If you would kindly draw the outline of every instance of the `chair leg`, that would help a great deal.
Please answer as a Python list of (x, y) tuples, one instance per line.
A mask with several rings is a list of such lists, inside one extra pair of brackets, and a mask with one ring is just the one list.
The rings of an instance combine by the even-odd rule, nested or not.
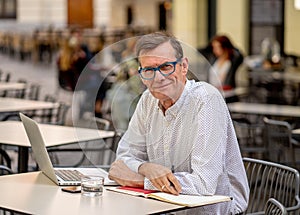
[(4, 159), (6, 163), (7, 167), (11, 168), (11, 160), (9, 156), (6, 151), (0, 148), (0, 154)]
[(293, 149), (289, 149), (291, 150), (292, 157), (292, 161), (294, 168), (297, 168), (297, 163), (295, 154), (296, 152), (297, 151)]

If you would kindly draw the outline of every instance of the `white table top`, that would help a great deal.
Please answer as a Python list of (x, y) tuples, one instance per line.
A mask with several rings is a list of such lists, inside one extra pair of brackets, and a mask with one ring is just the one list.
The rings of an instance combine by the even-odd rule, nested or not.
[(25, 83), (9, 82), (0, 82), (0, 91), (11, 90), (21, 90), (26, 89), (26, 85)]
[(295, 134), (300, 135), (300, 128), (292, 130), (292, 134)]
[(83, 196), (79, 193), (74, 194), (62, 192), (60, 187), (56, 185), (51, 181), (41, 172), (33, 172), (29, 173), (4, 176), (0, 176), (0, 188), (1, 192), (0, 199), (0, 207), (16, 211), (23, 212), (30, 214), (41, 214), (45, 215), (62, 214), (87, 214), (91, 215), (95, 214), (108, 215), (112, 215), (127, 214), (134, 215), (149, 214), (169, 211), (183, 208), (185, 207), (141, 197), (136, 197), (124, 194), (108, 191), (104, 189), (103, 196), (92, 198)]
[(41, 101), (31, 100), (12, 98), (0, 97), (0, 113), (3, 112), (15, 112), (24, 111), (33, 110), (50, 109), (58, 107), (59, 105), (60, 104), (56, 103)]
[(236, 103), (231, 103), (227, 104), (230, 111), (230, 112), (235, 113), (253, 114), (260, 115), (280, 116), (291, 117), (300, 117), (300, 107), (296, 106), (283, 105), (267, 104), (250, 103), (240, 102), (234, 102)]
[(223, 96), (226, 98), (232, 97), (235, 96), (240, 96), (247, 95), (248, 93), (248, 88), (240, 87), (230, 90), (226, 90), (223, 92)]
[[(81, 142), (95, 140), (112, 137), (114, 136), (114, 131), (106, 131), (93, 129), (81, 128), (76, 128), (72, 127), (55, 125), (39, 124), (42, 134), (44, 138), (46, 147), (56, 146), (66, 144)], [(0, 124), (0, 143), (10, 145), (30, 147), (30, 144), (28, 139), (24, 128), (22, 122), (16, 121), (2, 121)]]
[(297, 83), (300, 83), (300, 72), (298, 71), (287, 71), (281, 72), (269, 70), (268, 71), (262, 70), (256, 70), (258, 71), (253, 71), (248, 74), (253, 78), (259, 78), (268, 79), (272, 78), (273, 79), (289, 81)]

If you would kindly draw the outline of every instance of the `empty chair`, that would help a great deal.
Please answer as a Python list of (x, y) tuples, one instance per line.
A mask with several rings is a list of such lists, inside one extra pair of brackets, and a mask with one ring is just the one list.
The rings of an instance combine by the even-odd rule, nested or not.
[(3, 175), (12, 174), (13, 172), (11, 168), (11, 159), (9, 155), (5, 149), (4, 147), (6, 147), (0, 144), (0, 176)]
[(0, 165), (0, 176), (3, 175), (13, 174), (13, 171), (11, 170), (12, 169), (4, 165)]
[(267, 202), (265, 206), (265, 215), (286, 215), (287, 213), (286, 209), (280, 202), (273, 198), (270, 198)]
[(30, 100), (37, 100), (39, 99), (39, 95), (40, 89), (41, 86), (38, 84), (32, 83), (34, 84), (28, 84), (26, 80), (22, 79), (19, 79), (17, 82), (25, 85), (25, 88), (23, 89), (19, 89), (11, 90), (8, 92), (7, 93), (7, 97), (22, 98)]
[(71, 106), (65, 103), (61, 102), (60, 101), (59, 106), (55, 112), (55, 109), (52, 115), (52, 118), (50, 122), (51, 123), (58, 125), (64, 125), (65, 123), (67, 113), (70, 107)]
[(26, 89), (18, 90), (16, 90), (14, 96), (12, 97), (18, 98), (22, 98), (30, 100), (37, 100), (39, 99), (40, 89), (41, 88), (40, 84), (33, 83), (29, 84), (26, 79), (20, 79), (19, 78), (18, 83), (23, 83), (27, 85)]
[[(21, 89), (23, 90), (17, 90), (13, 93), (15, 94), (9, 97), (21, 98), (25, 98), (26, 93), (26, 89)], [(27, 87), (27, 81), (23, 79), (20, 79), (16, 82), (26, 84)]]
[(110, 122), (109, 120), (97, 117), (95, 117), (95, 122), (97, 126), (98, 129), (101, 130), (109, 130), (110, 126)]
[(31, 84), (29, 87), (28, 91), (27, 89), (26, 99), (33, 100), (38, 100), (39, 98), (40, 90), (41, 86), (38, 84)]
[(0, 82), (9, 82), (10, 80), (10, 75), (11, 77), (10, 73), (5, 73), (1, 71), (0, 72)]
[(300, 145), (296, 140), (292, 139), (292, 130), (291, 126), (288, 122), (277, 120), (268, 119), (265, 116), (263, 120), (265, 124), (266, 139), (268, 147), (268, 160), (276, 162), (291, 165), (295, 167), (297, 166), (297, 164), (295, 154), (295, 148), (300, 146)]
[(274, 198), (282, 204), (286, 208), (287, 212), (294, 212), (300, 209), (299, 188), (299, 172), (295, 169), (281, 164), (250, 158), (243, 158), (249, 185), (250, 189), (250, 194), (248, 207), (245, 214), (264, 214), (264, 209), (267, 202), (270, 198)]
[(6, 167), (11, 168), (11, 160), (9, 156), (5, 150), (1, 148), (1, 145), (0, 147), (0, 164), (5, 164), (5, 166), (8, 166)]
[(69, 111), (70, 106), (67, 104), (60, 102), (57, 107), (53, 109), (49, 109), (38, 111), (38, 112), (36, 111), (32, 117), (33, 118), (40, 123), (51, 124), (60, 125), (64, 125), (67, 113), (68, 109)]
[[(48, 149), (49, 154), (52, 161), (55, 166), (71, 167), (86, 166), (104, 164), (103, 168), (104, 167), (108, 167), (110, 163), (114, 160), (114, 151), (112, 151), (116, 148), (114, 145), (115, 141), (117, 137), (112, 140), (90, 141), (87, 143), (74, 144), (65, 146), (61, 146), (53, 148)], [(102, 130), (109, 130), (110, 126), (110, 121), (102, 118), (92, 117), (85, 120), (85, 124), (81, 123), (81, 126), (85, 125), (85, 127), (90, 128)], [(67, 156), (70, 158), (68, 163), (64, 162), (62, 158)]]
[(45, 101), (49, 102), (53, 102), (53, 103), (57, 102), (57, 101), (54, 95), (46, 94), (44, 100)]
[[(81, 144), (82, 151), (84, 152), (80, 161), (76, 164), (78, 166), (83, 165), (102, 164), (109, 164), (112, 162), (111, 157), (112, 157), (111, 153), (115, 153), (111, 150), (112, 141), (110, 141), (106, 140), (106, 141), (91, 143)], [(110, 127), (110, 121), (106, 119), (97, 117), (90, 116), (87, 120), (89, 121), (89, 126), (87, 127), (100, 130), (104, 130), (108, 131)]]
[(74, 123), (76, 126), (77, 127), (89, 128), (94, 129), (105, 130), (109, 130), (111, 125), (111, 123), (108, 119), (97, 117), (96, 118), (95, 113), (89, 112), (85, 112), (80, 119), (77, 119)]
[(239, 144), (241, 150), (242, 156), (247, 156), (262, 159), (260, 158), (265, 158), (267, 154), (267, 147), (264, 141), (263, 140), (263, 135), (264, 125), (262, 124), (254, 124), (250, 122), (247, 118), (241, 117), (240, 118), (234, 117), (236, 118), (232, 118), (233, 123), (236, 133), (236, 134)]
[[(28, 85), (26, 90), (20, 90), (16, 95), (17, 98), (23, 98), (29, 100), (37, 100), (39, 99), (40, 87), (42, 87), (38, 84), (33, 84), (35, 83)], [(26, 111), (26, 114), (30, 116), (33, 116), (37, 113), (35, 112), (40, 112), (36, 110), (31, 110), (33, 111)], [(23, 80), (23, 81), (21, 80), (21, 82), (25, 83), (27, 82)]]
[[(9, 82), (10, 80), (10, 73), (5, 74), (5, 73), (0, 70), (0, 82)], [(1, 91), (0, 93), (0, 97), (5, 97), (7, 93), (6, 91)]]
[[(25, 94), (25, 87), (23, 89), (14, 89), (4, 90), (0, 92), (0, 97), (7, 97), (20, 98), (24, 98)], [(6, 77), (5, 76), (3, 80), (1, 80), (0, 81), (1, 82), (7, 82), (11, 83), (9, 82), (10, 80), (10, 74), (7, 74)], [(26, 82), (24, 82), (20, 80), (19, 79), (18, 83), (23, 83), (26, 87)], [(14, 84), (13, 82), (12, 84)], [(0, 78), (1, 79), (1, 77)]]
[(93, 155), (85, 152), (85, 161), (89, 161), (86, 163), (87, 162), (82, 162), (82, 164), (86, 166), (88, 165), (92, 165), (106, 170), (109, 171), (111, 163), (116, 159), (116, 152), (118, 145), (119, 142), (123, 135), (123, 134), (124, 133), (115, 131), (114, 137), (105, 141), (103, 147), (99, 148), (95, 148), (95, 145), (94, 148), (95, 149), (88, 147), (82, 151), (85, 151), (90, 152), (96, 154), (96, 163), (93, 163), (92, 158), (93, 160)]
[[(67, 112), (69, 110), (70, 106), (64, 103), (59, 103), (58, 107), (53, 109), (37, 111), (35, 111), (31, 117), (32, 118), (40, 123), (58, 125), (65, 125), (65, 121)], [(58, 163), (58, 157), (56, 153), (49, 153), (50, 158), (54, 164), (57, 163)], [(59, 147), (54, 147), (53, 150), (59, 150)], [(35, 171), (36, 169), (36, 167), (32, 167), (34, 168)]]
[[(43, 116), (44, 120), (43, 119), (44, 122), (47, 121), (50, 122), (51, 120), (52, 115), (53, 111), (54, 110), (48, 109), (40, 111), (43, 113), (41, 115)], [(56, 98), (52, 95), (48, 94), (46, 94), (44, 98), (44, 101), (49, 102), (55, 103), (57, 102)], [(46, 117), (46, 120), (45, 119)]]

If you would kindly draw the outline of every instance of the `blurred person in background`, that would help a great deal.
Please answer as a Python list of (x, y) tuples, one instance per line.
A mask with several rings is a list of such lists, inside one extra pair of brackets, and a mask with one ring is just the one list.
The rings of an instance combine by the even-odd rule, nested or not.
[(59, 50), (57, 60), (57, 64), (58, 76), (59, 86), (63, 89), (67, 90), (68, 91), (73, 91), (75, 87), (74, 82), (74, 77), (72, 69), (72, 50), (70, 45), (69, 44), (69, 38), (63, 38), (61, 41), (60, 49)]
[(89, 51), (84, 49), (80, 40), (77, 36), (72, 36), (69, 41), (69, 44), (72, 50), (72, 58), (71, 60), (72, 64), (72, 68), (74, 75), (75, 87), (81, 73), (91, 58)]
[(113, 84), (111, 88), (107, 91), (106, 100), (107, 103), (106, 106), (111, 106), (111, 115), (114, 126), (117, 131), (124, 132), (128, 127), (129, 122), (132, 116), (137, 104), (140, 97), (145, 88), (138, 74), (138, 62), (134, 54), (134, 49), (136, 41), (136, 38), (128, 38), (130, 39), (124, 40), (126, 48), (121, 53), (122, 58), (122, 62), (119, 67), (116, 80)]
[(221, 90), (226, 90), (231, 89), (236, 87), (236, 83), (235, 78), (236, 71), (239, 66), (243, 61), (243, 56), (238, 49), (234, 47), (232, 43), (228, 37), (224, 35), (217, 35), (211, 39), (210, 45), (212, 52), (216, 59), (213, 61), (211, 70), (209, 74), (209, 82), (216, 87)]
[(261, 44), (261, 54), (263, 58), (263, 68), (268, 69), (272, 68), (273, 66), (274, 68), (276, 67), (280, 68), (281, 66), (281, 51), (280, 46), (278, 41), (272, 38), (266, 37), (268, 38), (263, 39), (262, 43)]
[(81, 118), (85, 110), (86, 104), (86, 98), (87, 93), (86, 92), (87, 88), (83, 86), (89, 86), (88, 80), (84, 78), (80, 80), (87, 81), (86, 83), (80, 83), (78, 86), (78, 81), (81, 74), (91, 58), (89, 51), (84, 49), (85, 45), (81, 42), (82, 40), (78, 33), (74, 33), (70, 36), (65, 38), (62, 43), (58, 54), (57, 61), (58, 78), (59, 84), (62, 89), (76, 93), (76, 104), (73, 105), (74, 107), (72, 111), (74, 119)]

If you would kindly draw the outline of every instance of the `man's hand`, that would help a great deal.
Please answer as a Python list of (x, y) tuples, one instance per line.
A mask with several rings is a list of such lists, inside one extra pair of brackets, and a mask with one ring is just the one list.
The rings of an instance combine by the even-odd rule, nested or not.
[(112, 164), (110, 169), (109, 172), (109, 179), (116, 181), (119, 184), (123, 186), (142, 187), (143, 189), (144, 185), (144, 176), (132, 171), (132, 170), (128, 168), (126, 164), (121, 160), (117, 160)]
[(139, 173), (149, 179), (154, 186), (158, 189), (164, 192), (171, 193), (171, 194), (178, 195), (181, 191), (181, 186), (177, 179), (171, 171), (171, 170), (161, 165), (152, 163), (143, 163), (139, 168)]

